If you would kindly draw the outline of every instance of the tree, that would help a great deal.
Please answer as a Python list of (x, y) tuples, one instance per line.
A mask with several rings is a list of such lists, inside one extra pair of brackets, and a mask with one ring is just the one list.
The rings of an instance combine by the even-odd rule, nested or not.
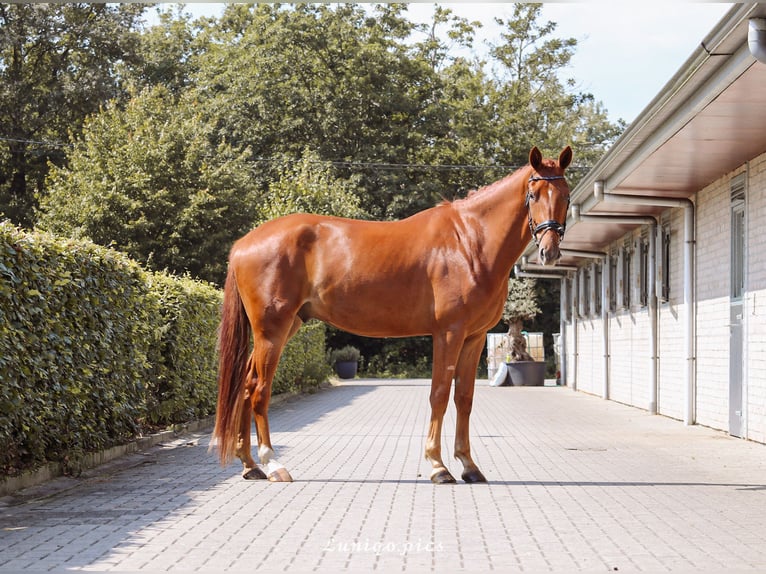
[(279, 176), (269, 184), (267, 191), (255, 207), (256, 223), (260, 223), (291, 213), (311, 213), (356, 218), (363, 218), (367, 215), (361, 206), (360, 200), (349, 183), (336, 177), (332, 166), (320, 160), (316, 154), (307, 150), (299, 160), (284, 159), (278, 169)]
[(66, 162), (68, 132), (78, 133), (84, 118), (109, 99), (120, 96), (120, 81), (114, 70), (121, 62), (132, 60), (144, 6), (137, 4), (96, 4), (76, 3), (20, 4), (0, 4), (0, 211), (16, 223), (30, 225), (34, 219), (35, 194), (43, 191), (49, 163), (61, 166)]
[(493, 102), (498, 117), (494, 124), (497, 128), (492, 140), (506, 163), (522, 164), (532, 142), (542, 149), (559, 149), (564, 141), (574, 146), (579, 166), (593, 164), (624, 129), (624, 123), (610, 124), (603, 106), (590, 94), (575, 92), (576, 82), (572, 79), (562, 81), (561, 76), (575, 52), (578, 41), (574, 38), (559, 38), (554, 35), (556, 22), (540, 22), (542, 4), (516, 3), (512, 18), (495, 20), (506, 29), (501, 36), (504, 42), (492, 48), (491, 53), (501, 66)]
[(536, 282), (532, 279), (522, 278), (524, 279), (509, 278), (509, 290), (503, 310), (503, 320), (508, 323), (508, 335), (511, 339), (511, 361), (531, 361), (534, 359), (526, 352), (526, 341), (522, 333), (523, 322), (531, 320), (541, 311), (537, 301)]
[[(36, 186), (45, 226), (63, 232), (86, 234), (103, 243), (112, 243), (154, 268), (168, 268), (217, 281), (222, 275), (229, 244), (255, 223), (295, 210), (385, 219), (399, 219), (500, 178), (526, 162), (531, 144), (557, 153), (565, 142), (573, 145), (579, 166), (593, 163), (625, 125), (609, 123), (604, 106), (563, 76), (577, 44), (573, 38), (556, 38), (555, 23), (540, 21), (540, 4), (516, 4), (513, 16), (503, 21), (504, 35), (484, 60), (464, 54), (476, 39), (479, 24), (454, 17), (447, 9), (436, 6), (432, 22), (423, 26), (408, 21), (405, 4), (364, 7), (352, 4), (243, 5), (228, 5), (221, 17), (193, 21), (182, 10), (162, 13), (159, 25), (131, 36), (129, 26), (116, 27), (115, 38), (125, 37), (122, 53), (112, 53), (105, 69), (114, 89), (93, 99), (89, 114), (102, 107), (82, 128), (80, 116), (70, 118), (73, 146), (55, 162), (52, 176)], [(366, 357), (376, 355), (369, 342), (342, 341), (363, 348)], [(411, 356), (421, 357), (431, 354), (420, 340)], [(9, 163), (10, 154), (0, 146), (0, 162)], [(406, 355), (404, 347), (391, 348), (391, 355)], [(570, 184), (576, 183), (577, 169), (571, 169)], [(0, 195), (6, 182), (0, 174)]]
[(49, 192), (41, 197), (40, 227), (65, 235), (86, 236), (100, 244), (113, 246), (153, 269), (168, 269), (179, 274), (186, 273), (213, 282), (221, 282), (225, 274), (227, 255), (232, 242), (251, 228), (253, 222), (256, 194), (253, 187), (247, 150), (238, 150), (225, 142), (216, 141), (213, 124), (201, 112), (202, 106), (191, 97), (176, 99), (166, 88), (154, 87), (135, 93), (123, 111), (114, 103), (86, 122), (82, 139), (75, 140), (68, 167), (53, 167), (48, 181)]
[(338, 177), (356, 181), (356, 191), (373, 218), (397, 218), (434, 204), (440, 198), (418, 188), (416, 177), (398, 167), (412, 162), (415, 151), (437, 140), (443, 130), (433, 103), (437, 75), (424, 59), (415, 57), (406, 41), (415, 26), (405, 18), (403, 5), (377, 5), (374, 15), (355, 5), (330, 6), (302, 4), (291, 7), (261, 4), (252, 6), (233, 5), (226, 8), (219, 28), (210, 30), (211, 50), (201, 60), (197, 83), (202, 96), (219, 115), (219, 128), (234, 142), (251, 148), (253, 159), (268, 170), (268, 159), (286, 157), (298, 158), (308, 148), (323, 160), (348, 164), (337, 169)]
[(193, 77), (197, 70), (198, 57), (208, 49), (207, 36), (201, 33), (205, 28), (205, 20), (195, 25), (190, 14), (184, 11), (184, 5), (180, 4), (173, 9), (159, 11), (159, 23), (145, 30), (139, 37), (135, 47), (135, 58), (122, 63), (121, 69), (130, 83), (138, 89), (160, 85), (164, 86), (177, 96), (184, 92), (193, 88)]

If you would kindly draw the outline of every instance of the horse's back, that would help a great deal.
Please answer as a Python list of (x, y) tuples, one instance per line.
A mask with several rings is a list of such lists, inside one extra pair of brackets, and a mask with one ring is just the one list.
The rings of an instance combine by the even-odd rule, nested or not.
[(417, 251), (426, 249), (420, 244), (428, 244), (430, 248), (436, 240), (434, 235), (445, 235), (443, 222), (436, 222), (440, 208), (433, 208), (404, 220), (385, 222), (360, 220), (303, 213), (287, 215), (264, 223), (254, 229), (234, 244), (230, 258), (234, 261), (243, 257), (253, 259), (262, 258), (265, 264), (283, 256), (294, 258), (296, 254), (308, 254), (321, 249), (323, 255), (354, 262), (358, 264), (375, 259), (375, 267), (385, 266), (387, 255), (397, 255), (399, 265), (406, 259), (419, 255)]

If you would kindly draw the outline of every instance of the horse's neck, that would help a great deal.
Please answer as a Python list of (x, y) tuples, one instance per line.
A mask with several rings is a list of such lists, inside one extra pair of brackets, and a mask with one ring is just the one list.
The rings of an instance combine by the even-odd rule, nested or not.
[(458, 208), (464, 218), (469, 218), (481, 225), (484, 242), (481, 255), (486, 259), (486, 264), (499, 274), (507, 278), (512, 266), (521, 254), (524, 248), (531, 239), (525, 205), (526, 184), (531, 167), (518, 170), (506, 178), (477, 191), (463, 201)]

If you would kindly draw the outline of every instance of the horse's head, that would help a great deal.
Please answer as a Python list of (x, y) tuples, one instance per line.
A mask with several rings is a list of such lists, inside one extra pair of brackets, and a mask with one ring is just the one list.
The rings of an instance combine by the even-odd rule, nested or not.
[(540, 150), (535, 146), (531, 149), (529, 159), (533, 171), (528, 180), (526, 203), (529, 225), (533, 240), (539, 249), (539, 260), (544, 265), (554, 264), (561, 258), (559, 245), (564, 235), (570, 197), (570, 190), (564, 175), (564, 171), (572, 161), (572, 149), (568, 146), (563, 149), (557, 162), (543, 159)]

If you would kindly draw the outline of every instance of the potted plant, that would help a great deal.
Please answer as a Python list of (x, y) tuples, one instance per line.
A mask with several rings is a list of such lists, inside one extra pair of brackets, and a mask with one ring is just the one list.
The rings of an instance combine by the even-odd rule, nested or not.
[(360, 355), (360, 350), (350, 344), (339, 349), (335, 349), (330, 352), (329, 361), (334, 367), (337, 374), (341, 379), (350, 379), (355, 377), (357, 372)]
[(536, 361), (527, 351), (527, 343), (522, 330), (524, 321), (529, 321), (536, 317), (540, 310), (537, 300), (536, 283), (533, 279), (523, 278), (524, 279), (510, 278), (508, 296), (506, 300), (503, 312), (503, 320), (508, 324), (509, 352), (506, 359), (511, 386), (544, 386), (545, 369), (546, 365), (544, 361)]

